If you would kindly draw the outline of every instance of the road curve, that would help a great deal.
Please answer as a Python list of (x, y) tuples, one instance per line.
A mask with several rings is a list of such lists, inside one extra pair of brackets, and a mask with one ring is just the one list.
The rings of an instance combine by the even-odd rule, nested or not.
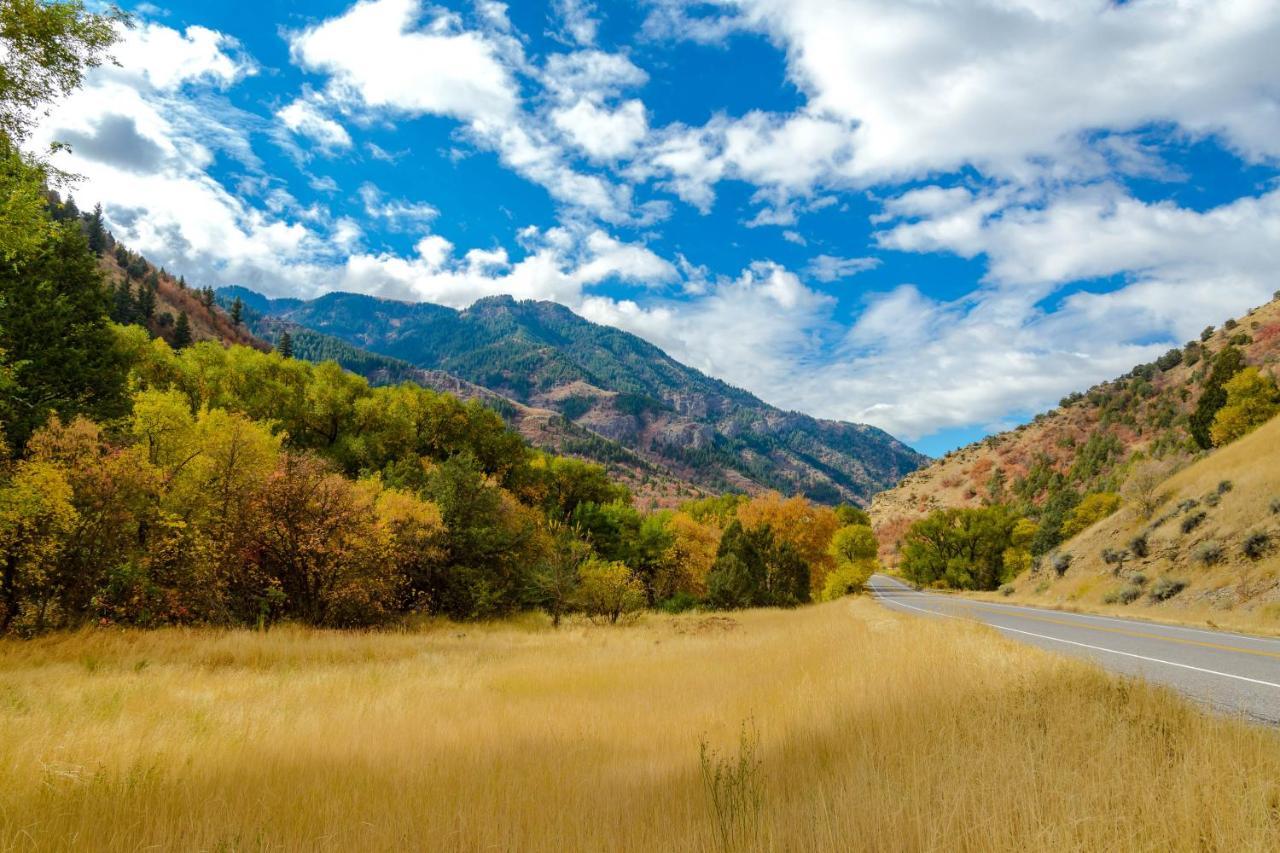
[(1202, 629), (1157, 624), (1122, 618), (1079, 614), (974, 600), (918, 591), (886, 575), (875, 575), (868, 584), (872, 594), (887, 608), (918, 615), (975, 621), (990, 625), (1009, 637), (1050, 650), (1089, 659), (1112, 671), (1167, 685), (1202, 703), (1227, 713), (1240, 714), (1272, 724), (1280, 724), (1280, 640)]

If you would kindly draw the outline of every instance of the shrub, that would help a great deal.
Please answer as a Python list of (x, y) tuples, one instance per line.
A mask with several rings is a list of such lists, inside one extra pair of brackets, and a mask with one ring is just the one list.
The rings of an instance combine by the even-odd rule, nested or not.
[(1257, 560), (1264, 556), (1271, 548), (1271, 540), (1268, 533), (1261, 531), (1256, 531), (1247, 536), (1242, 545), (1242, 550), (1245, 556), (1251, 560)]
[(1000, 586), (999, 589), (1000, 594), (1007, 597), (1013, 594), (1016, 590), (1015, 585), (1007, 583)]
[(683, 613), (695, 609), (699, 606), (700, 600), (691, 593), (684, 591), (678, 591), (672, 596), (659, 603), (658, 608), (665, 613), (674, 614)]
[(1181, 524), (1181, 529), (1182, 533), (1186, 534), (1191, 532), (1199, 526), (1208, 516), (1205, 512), (1201, 511), (1186, 517)]
[(1052, 555), (1050, 562), (1051, 566), (1056, 574), (1061, 577), (1066, 573), (1072, 561), (1072, 555), (1067, 552), (1061, 552)]
[(581, 607), (590, 617), (614, 624), (621, 618), (639, 611), (645, 605), (645, 590), (643, 585), (623, 563), (593, 559), (584, 563), (579, 572), (580, 578), (579, 594)]
[(1272, 515), (1280, 514), (1280, 498), (1273, 498), (1270, 502), (1269, 508)]
[(1121, 589), (1118, 593), (1118, 597), (1121, 604), (1127, 605), (1138, 599), (1142, 595), (1142, 590), (1140, 586), (1131, 584)]
[(1204, 504), (1211, 508), (1218, 506), (1221, 499), (1219, 493), (1213, 492), (1206, 495), (1203, 500)]
[(1200, 544), (1194, 551), (1194, 558), (1200, 563), (1207, 566), (1215, 564), (1221, 561), (1224, 553), (1223, 546), (1215, 540), (1209, 540)]
[(1130, 576), (1131, 583), (1141, 586), (1147, 584), (1148, 579), (1144, 573), (1136, 572)]
[(1162, 602), (1167, 600), (1177, 595), (1186, 588), (1187, 584), (1185, 581), (1166, 577), (1161, 577), (1154, 585), (1150, 593), (1150, 597), (1153, 601)]
[(1129, 549), (1137, 558), (1144, 558), (1148, 556), (1149, 552), (1149, 545), (1147, 533), (1143, 533), (1133, 538), (1129, 543)]
[(1230, 480), (1221, 480), (1217, 487), (1217, 493), (1220, 495), (1230, 492), (1233, 488), (1233, 482)]
[(1195, 508), (1199, 505), (1199, 501), (1193, 498), (1188, 498), (1178, 504), (1176, 508), (1178, 512), (1185, 512)]

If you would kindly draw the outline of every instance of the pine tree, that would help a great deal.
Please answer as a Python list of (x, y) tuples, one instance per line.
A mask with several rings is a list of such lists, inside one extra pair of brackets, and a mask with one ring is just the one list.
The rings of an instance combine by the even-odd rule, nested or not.
[(153, 286), (149, 283), (140, 283), (138, 289), (136, 305), (138, 312), (144, 321), (149, 320), (153, 317), (156, 306), (156, 292)]
[(4, 322), (0, 329), (0, 346), (14, 366), (14, 418), (4, 426), (9, 440), (16, 447), (22, 447), (32, 432), (54, 411), (66, 418), (81, 413), (97, 418), (117, 417), (124, 411), (126, 366), (106, 320), (110, 302), (96, 262), (77, 223), (68, 223), (57, 229), (52, 239), (37, 252), (21, 257), (14, 263), (0, 264), (0, 298), (4, 306)]
[(175, 327), (173, 337), (172, 345), (175, 350), (179, 350), (189, 346), (192, 342), (192, 337), (189, 319), (187, 313), (184, 311), (179, 314)]
[(101, 204), (96, 204), (92, 213), (85, 215), (85, 232), (89, 248), (95, 255), (102, 255), (107, 249), (107, 239)]
[(287, 330), (281, 332), (277, 344), (277, 351), (285, 358), (293, 358), (293, 348), (291, 336)]
[(180, 276), (178, 280), (178, 284), (179, 288), (185, 290), (187, 286), (185, 280), (185, 276)]
[(243, 304), (240, 298), (236, 297), (232, 304), (230, 312), (230, 318), (233, 325), (237, 326), (241, 325), (243, 309)]

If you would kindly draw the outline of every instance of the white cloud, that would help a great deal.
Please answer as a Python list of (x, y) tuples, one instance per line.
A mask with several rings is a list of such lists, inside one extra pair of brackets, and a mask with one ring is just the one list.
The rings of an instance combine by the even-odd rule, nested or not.
[[(1133, 147), (1117, 152), (1113, 144), (1090, 145), (1085, 136), (1099, 129), (1124, 132), (1168, 121), (1195, 135), (1217, 134), (1244, 157), (1256, 160), (1280, 158), (1280, 30), (1280, 5), (1258, 2), (1181, 2), (1177, 0), (1119, 3), (1078, 0), (724, 0), (723, 33), (751, 23), (786, 46), (789, 75), (809, 96), (807, 111), (849, 124), (850, 159), (836, 164), (836, 176), (872, 183), (974, 166), (990, 174), (1022, 179), (1046, 172), (1057, 178), (1103, 173), (1131, 158)], [(780, 182), (791, 176), (789, 163), (767, 164)], [(668, 17), (696, 4), (666, 2)], [(666, 35), (681, 37), (681, 27), (673, 27)], [(1150, 158), (1138, 158), (1143, 169), (1151, 168)]]
[(459, 29), (450, 15), (438, 14), (420, 27), (423, 11), (419, 0), (362, 0), (345, 13), (296, 34), (290, 42), (294, 59), (304, 68), (329, 74), (334, 95), (354, 97), (367, 106), (391, 108), (411, 114), (441, 114), (492, 126), (504, 124), (517, 109), (517, 88), (495, 45), (478, 32)]
[(583, 46), (590, 46), (596, 41), (599, 23), (594, 16), (596, 9), (595, 4), (589, 0), (554, 0), (553, 9), (560, 19), (563, 35), (568, 40)]
[(109, 67), (103, 71), (113, 77), (141, 78), (156, 89), (173, 90), (188, 82), (203, 82), (225, 87), (233, 84), (246, 75), (256, 73), (256, 66), (246, 57), (239, 55), (239, 43), (231, 36), (200, 26), (191, 26), (182, 32), (154, 23), (145, 23), (124, 31), (120, 42), (112, 49), (120, 68)]
[(352, 140), (347, 130), (338, 122), (326, 116), (312, 102), (299, 98), (277, 112), (276, 116), (286, 128), (313, 140), (324, 150), (346, 149), (352, 147)]
[(359, 189), (359, 195), (367, 215), (386, 224), (391, 230), (396, 231), (412, 228), (423, 228), (439, 216), (439, 210), (433, 205), (423, 202), (411, 202), (395, 199), (388, 199), (373, 183), (365, 182)]
[(638, 100), (630, 100), (612, 110), (596, 105), (584, 97), (571, 107), (558, 109), (551, 113), (552, 122), (572, 140), (575, 145), (592, 157), (600, 160), (615, 159), (631, 153), (646, 136), (648, 129), (644, 105)]
[(861, 257), (847, 258), (821, 254), (814, 257), (805, 268), (806, 275), (816, 280), (827, 283), (850, 277), (858, 273), (873, 269), (879, 266), (881, 262), (878, 258), (870, 257)]

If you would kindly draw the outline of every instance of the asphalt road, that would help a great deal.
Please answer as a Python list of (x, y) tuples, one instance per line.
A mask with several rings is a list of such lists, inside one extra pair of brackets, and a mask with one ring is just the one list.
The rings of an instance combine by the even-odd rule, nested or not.
[(918, 591), (884, 575), (874, 575), (868, 586), (885, 607), (924, 616), (961, 619), (989, 624), (1009, 637), (1053, 651), (1090, 659), (1112, 671), (1167, 685), (1202, 703), (1227, 713), (1240, 714), (1273, 724), (1280, 724), (1280, 640), (1195, 628), (1169, 626), (1121, 618), (1086, 615), (980, 601)]

